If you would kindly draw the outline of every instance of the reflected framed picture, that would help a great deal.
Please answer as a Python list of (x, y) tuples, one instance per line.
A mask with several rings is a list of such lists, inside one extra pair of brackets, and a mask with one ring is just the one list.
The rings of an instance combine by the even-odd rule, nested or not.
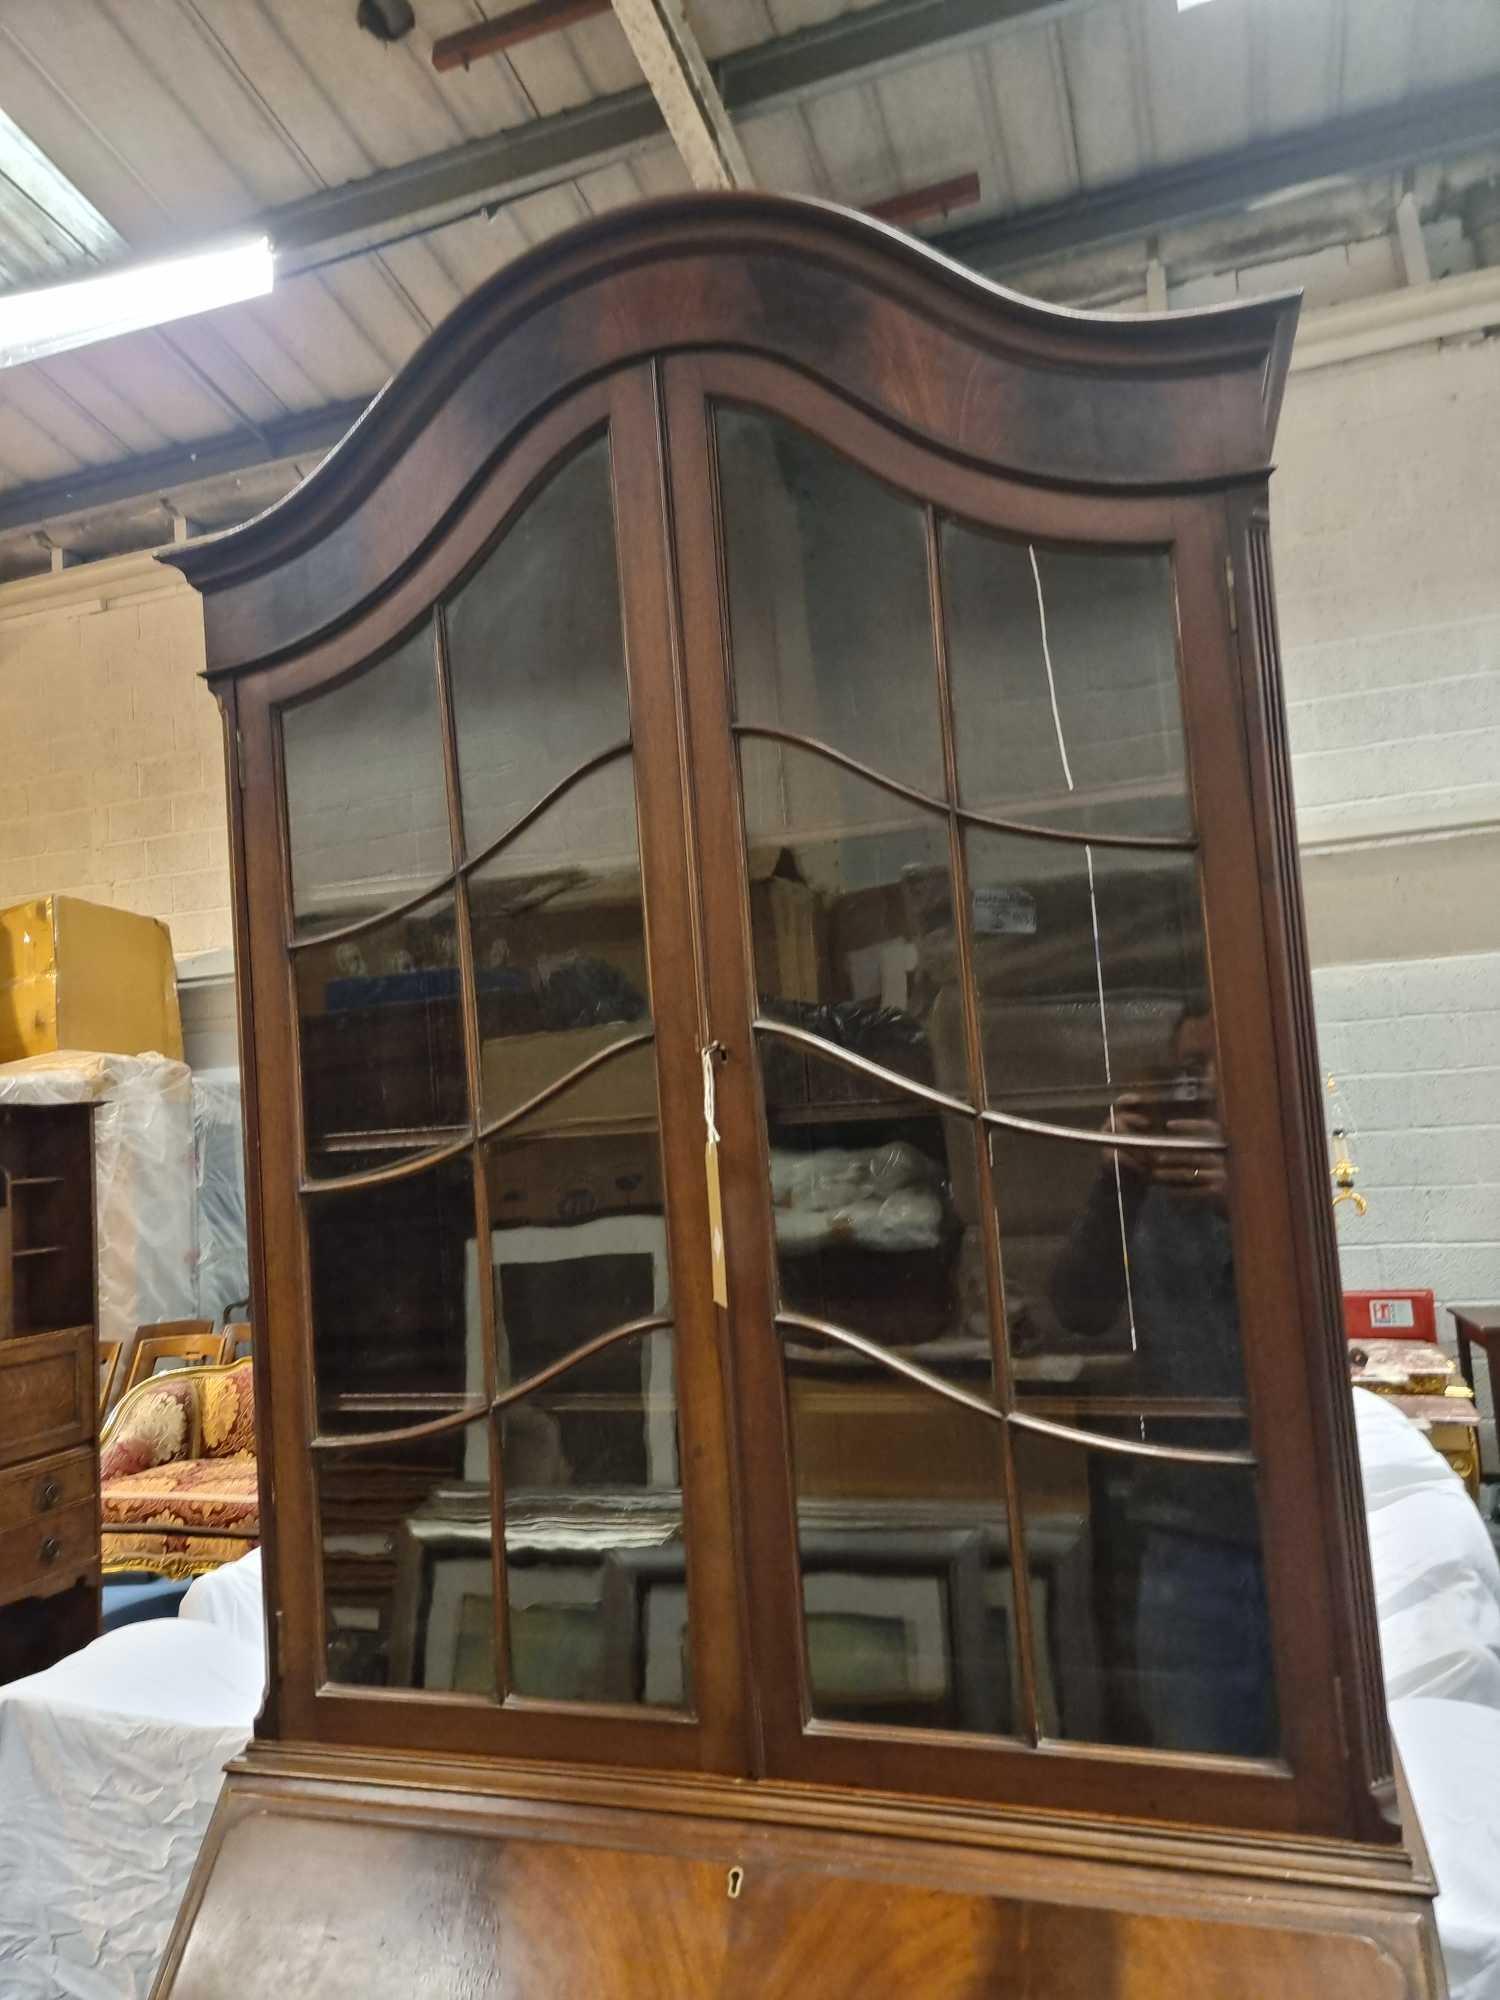
[(493, 1570), (488, 1554), (434, 1552), (430, 1558), (428, 1581), (430, 1592), (421, 1651), (421, 1678), (416, 1684), (429, 1689), (478, 1694), (494, 1693)]
[[(545, 1689), (550, 1700), (597, 1701), (631, 1698), (615, 1685), (611, 1674), (610, 1595), (595, 1561), (514, 1562), (509, 1572), (508, 1628), (512, 1686), (522, 1692)], [(486, 1695), (494, 1692), (493, 1569), (488, 1555), (427, 1544), (420, 1579), (413, 1579), (417, 1600), (406, 1652), (417, 1685), (429, 1690)]]
[[(601, 1216), (573, 1224), (530, 1224), (493, 1229), (491, 1240), (497, 1343), (496, 1374), (501, 1387), (524, 1378), (591, 1336), (598, 1324), (570, 1324), (570, 1316), (603, 1285), (622, 1320), (664, 1312), (669, 1298), (666, 1227), (662, 1215)], [(677, 1438), (671, 1334), (655, 1330), (641, 1343), (640, 1386), (645, 1412), (646, 1484), (659, 1489), (677, 1485)], [(466, 1277), (467, 1381), (483, 1382), (477, 1255), (470, 1242)], [(482, 1438), (475, 1432), (464, 1476), (477, 1482), (489, 1476)], [(542, 1323), (549, 1329), (549, 1351), (542, 1353), (523, 1347), (510, 1329), (530, 1331)]]

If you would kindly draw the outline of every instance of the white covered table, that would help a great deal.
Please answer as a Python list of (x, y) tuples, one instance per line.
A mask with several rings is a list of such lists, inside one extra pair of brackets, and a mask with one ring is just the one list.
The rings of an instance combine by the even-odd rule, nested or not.
[(220, 1787), (223, 1766), (247, 1741), (264, 1685), (263, 1647), (200, 1618), (155, 1620), (123, 1627), (42, 1673), (0, 1687), (0, 1994), (7, 2000), (145, 2000)]

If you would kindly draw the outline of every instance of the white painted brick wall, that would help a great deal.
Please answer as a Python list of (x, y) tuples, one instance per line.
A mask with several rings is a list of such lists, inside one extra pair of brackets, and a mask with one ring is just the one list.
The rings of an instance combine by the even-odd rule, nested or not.
[[(1280, 469), (1273, 486), (1273, 531), (1299, 822), (1304, 843), (1500, 823), (1500, 466), (1492, 443), (1500, 428), (1500, 339), (1421, 349), (1292, 377), (1279, 442)], [(1338, 1079), (1337, 1117), (1348, 1123), (1368, 1215), (1338, 1208), (1339, 1247), (1346, 1286), (1432, 1287), (1443, 1339), (1452, 1341), (1447, 1303), (1500, 1301), (1500, 954), (1462, 951), (1449, 958), (1322, 967), (1313, 980), (1324, 1064)], [(1489, 1457), (1495, 1449), (1492, 1395), (1476, 1358)]]
[[(1323, 1065), (1338, 1085), (1329, 1101), (1330, 1123), (1345, 1123), (1369, 1212), (1361, 1218), (1345, 1203), (1337, 1211), (1343, 1282), (1353, 1289), (1430, 1287), (1438, 1297), (1440, 1337), (1452, 1348), (1446, 1304), (1500, 1302), (1500, 953), (1480, 953), (1442, 959), (1326, 967), (1314, 973), (1314, 990)], [(1482, 1407), (1492, 1419), (1493, 1407), (1480, 1356), (1475, 1355)]]
[(27, 583), (0, 595), (0, 740), (7, 752), (0, 788), (0, 907), (43, 894), (70, 894), (166, 919), (179, 958), (231, 943), (222, 737), (217, 706), (199, 677), (204, 665), (203, 625), (197, 595), (160, 568), (143, 575), (140, 560), (128, 558), (58, 578), (55, 598)]
[(1500, 339), (1419, 348), (1291, 377), (1278, 444), (1279, 470), (1273, 483), (1273, 534), (1296, 786), (1303, 840), (1315, 841), (1419, 826), (1500, 821), (1500, 452)]

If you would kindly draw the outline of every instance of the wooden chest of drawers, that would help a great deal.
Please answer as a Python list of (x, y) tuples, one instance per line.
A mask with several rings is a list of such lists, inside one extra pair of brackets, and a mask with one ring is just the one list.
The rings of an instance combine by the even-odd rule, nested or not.
[(0, 1605), (25, 1596), (46, 1594), (96, 1580), (99, 1562), (98, 1499), (95, 1452), (86, 1447), (55, 1455), (0, 1474)]
[(92, 1129), (88, 1106), (9, 1107), (0, 1114), (0, 1682), (39, 1670), (90, 1640), (97, 1632), (100, 1589), (100, 1538), (96, 1439), (99, 1390), (95, 1313)]
[(96, 1435), (97, 1372), (93, 1326), (0, 1340), (0, 1682), (38, 1670), (87, 1642), (97, 1633), (100, 1584), (100, 1541)]
[(15, 1465), (89, 1441), (95, 1434), (97, 1393), (94, 1329), (91, 1325), (55, 1332), (16, 1337), (0, 1343), (0, 1468)]
[(100, 1577), (100, 1541), (95, 1404), (97, 1398), (94, 1329), (84, 1328), (0, 1341), (0, 1681), (37, 1670), (91, 1639), (97, 1630)]

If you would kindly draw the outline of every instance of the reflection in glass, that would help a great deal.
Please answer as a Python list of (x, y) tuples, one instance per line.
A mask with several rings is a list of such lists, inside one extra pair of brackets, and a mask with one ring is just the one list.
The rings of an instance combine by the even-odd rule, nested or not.
[[(1125, 1092), (1146, 1117), (1163, 1117), (1186, 1073), (1176, 1037), (1186, 1014), (1206, 1017), (1208, 1008), (1203, 922), (1196, 856), (1186, 852), (1117, 849), (1037, 840), (969, 827), (965, 833), (986, 1079), (991, 1106), (1094, 1130)], [(941, 1080), (948, 1088), (955, 1035), (946, 1016), (958, 997), (950, 993), (936, 1040)], [(1200, 1103), (1196, 1115), (1212, 1116), (1212, 1103)], [(1033, 1115), (1031, 1105), (1046, 1100), (1047, 1112)]]
[(1183, 834), (1191, 832), (1177, 667), (1176, 610), (1170, 560), (1165, 554), (1126, 554), (1034, 547), (948, 521), (941, 538), (961, 802), (974, 809), (1097, 832)]
[(326, 1672), (331, 1682), (496, 1696), (491, 1519), (487, 1484), (465, 1480), (466, 1461), (486, 1462), (486, 1421), (434, 1437), (318, 1455), (317, 1486), (326, 1626)]
[[(504, 1428), (505, 1514), (512, 1690), (542, 1699), (686, 1707), (690, 1701), (685, 1574), (672, 1335), (661, 1329), (618, 1342), (509, 1407)], [(503, 1292), (511, 1269), (497, 1252), (497, 1270)]]
[[(1168, 1398), (1241, 1398), (1244, 1392), (1239, 1315), (1224, 1155), (1137, 1152), (1001, 1129), (991, 1134), (992, 1177), (999, 1228), (1010, 1342), (1019, 1390), (1071, 1384), (1080, 1394)], [(1165, 1130), (1216, 1129), (1207, 1118), (1167, 1116)], [(1196, 1030), (1190, 1018), (1177, 1038), (1184, 1049)], [(1139, 1116), (1121, 1112), (1122, 1124)]]
[[(1017, 1433), (1016, 1450), (1028, 1553), (1034, 1574), (1041, 1574), (1057, 1539), (1080, 1538), (1090, 1552), (1091, 1588), (1050, 1590), (1044, 1619), (1037, 1622), (1039, 1680), (1056, 1692), (1054, 1733), (1076, 1740), (1253, 1757), (1275, 1756), (1279, 1737), (1254, 1475), (1249, 1469), (1128, 1459), (1045, 1437)], [(1157, 1420), (1149, 1426), (1152, 1442), (1202, 1444), (1206, 1426)], [(1212, 1443), (1220, 1449), (1244, 1449), (1245, 1426), (1231, 1419), (1215, 1426)], [(1121, 1420), (1116, 1433), (1138, 1439), (1141, 1426)]]
[(281, 723), (294, 913), (298, 935), (371, 916), (444, 875), (452, 865), (436, 679), (433, 629), (430, 617), (395, 651), (347, 681), (282, 711)]
[(736, 720), (808, 734), (894, 778), (941, 798), (945, 791), (937, 714), (924, 511), (790, 424), (747, 410), (724, 408), (715, 416), (728, 571)]
[[(982, 1246), (978, 1274), (970, 1271), (953, 1186), (960, 1181), (972, 1199), (976, 1140), (969, 1122), (932, 1112), (892, 1091), (866, 1103), (853, 1102), (843, 1086), (862, 1080), (835, 1065), (780, 1046), (768, 1035), (760, 1043), (768, 1096), (771, 1195), (781, 1308), (862, 1335), (982, 1394), (990, 1392), (992, 1352), (983, 1296)], [(775, 1100), (788, 1058), (817, 1111), (809, 1117), (805, 1100), (787, 1110)], [(855, 1355), (829, 1356), (830, 1366), (864, 1366)], [(977, 1275), (978, 1298), (965, 1298)]]
[[(485, 1121), (501, 1117), (614, 1043), (649, 1030), (649, 991), (631, 759), (622, 757), (581, 779), (491, 861), (469, 878), (478, 1000)], [(573, 1097), (575, 1120), (655, 1115), (654, 1073), (649, 1049), (598, 1070), (590, 1092)]]
[(397, 1181), (313, 1198), (306, 1202), (319, 1425), (325, 1432), (393, 1429), (450, 1413), (485, 1391), (482, 1351), (470, 1324), (473, 1309), (466, 1304), (466, 1272), (472, 1256), (474, 1205), (472, 1170), (467, 1154)]
[(820, 1718), (911, 1727), (1004, 1733), (1013, 1729), (1017, 1642), (997, 1423), (865, 1361), (854, 1366), (831, 1344), (797, 1332), (783, 1337), (793, 1450), (809, 1688), (813, 1713)]
[(446, 606), (446, 633), (468, 853), (477, 854), (580, 764), (630, 734), (607, 437), (601, 435), (579, 452), (534, 495)]
[[(672, 1334), (664, 1325), (610, 1344), (509, 1405), (503, 1420), (513, 1688), (538, 1698), (686, 1705), (686, 1607)], [(670, 1297), (662, 1164), (655, 1124), (653, 1051), (644, 1051), (649, 1108), (607, 1132), (590, 1128), (598, 1087), (630, 1088), (629, 1056), (606, 1065), (484, 1148), (492, 1219), (489, 1254), (497, 1348), (496, 1377), (501, 1391), (524, 1384), (625, 1323), (668, 1316)]]
[[(951, 896), (947, 823), (807, 751), (748, 737), (739, 744), (751, 871), (750, 905), (761, 1011), (919, 1082), (933, 1079), (927, 1022), (939, 990), (953, 979)], [(838, 1088), (838, 1097), (869, 1095), (870, 1083), (850, 1075)]]
[[(485, 1147), (492, 1225), (490, 1248), (497, 1338), (497, 1381), (501, 1389), (526, 1380), (618, 1324), (668, 1312), (670, 1298), (660, 1145), (654, 1128), (599, 1138), (574, 1136), (569, 1091), (515, 1131)], [(554, 1106), (561, 1116), (557, 1127), (543, 1123)]]
[(298, 1004), (305, 1127), (310, 1169), (318, 1179), (352, 1172), (349, 1155), (390, 1158), (435, 1147), (465, 1128), (468, 1117), (457, 943), (452, 893), (447, 893), (339, 942), (307, 945), (292, 956)]
[[(685, 1561), (671, 1333), (662, 1329), (619, 1342), (505, 1410), (499, 1420), (506, 1488), (505, 1521), (511, 1692), (536, 1699), (683, 1708), (691, 1704)], [(496, 1695), (488, 1423), (482, 1420), (436, 1437), (321, 1455), (317, 1467), (330, 1680)]]

